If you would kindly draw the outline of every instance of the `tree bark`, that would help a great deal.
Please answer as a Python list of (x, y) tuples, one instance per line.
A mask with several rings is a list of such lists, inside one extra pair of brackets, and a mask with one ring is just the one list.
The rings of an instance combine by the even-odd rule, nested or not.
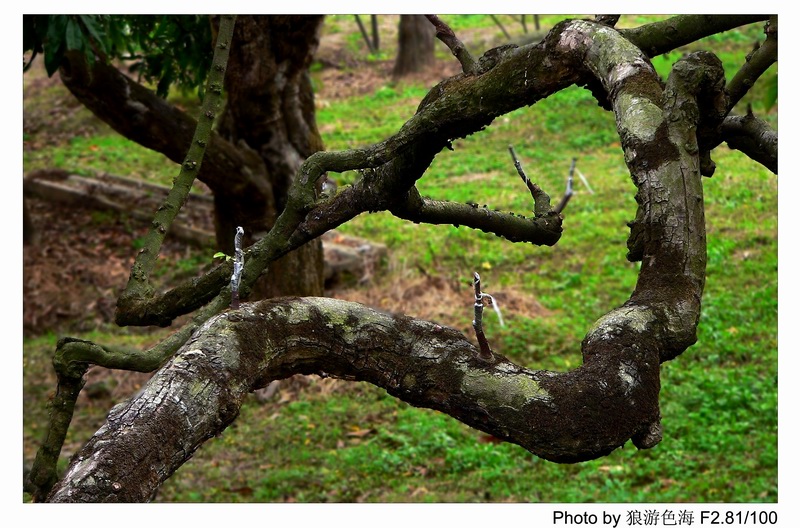
[(435, 28), (423, 15), (401, 15), (399, 25), (399, 33), (398, 40), (399, 48), (392, 75), (396, 78), (423, 71), (434, 63)]

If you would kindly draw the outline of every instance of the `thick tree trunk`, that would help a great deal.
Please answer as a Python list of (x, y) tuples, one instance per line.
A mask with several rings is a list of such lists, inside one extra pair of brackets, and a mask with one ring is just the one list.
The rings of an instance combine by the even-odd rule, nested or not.
[(435, 30), (433, 26), (424, 15), (401, 15), (399, 25), (399, 48), (393, 72), (395, 78), (422, 71), (434, 63)]
[[(215, 193), (217, 232), (227, 234), (218, 244), (229, 252), (233, 247), (233, 236), (237, 226), (245, 227), (245, 245), (249, 245), (268, 231), (286, 204), (288, 190), (302, 162), (313, 153), (324, 149), (315, 121), (314, 97), (308, 69), (318, 46), (323, 16), (243, 16), (238, 18), (226, 75), (227, 104), (219, 132), (232, 143), (257, 153), (266, 165), (268, 177), (264, 184), (270, 188), (275, 204), (254, 204), (247, 192)], [(257, 286), (251, 297), (268, 297), (282, 295), (321, 295), (323, 291), (323, 263), (321, 242), (316, 241), (287, 255), (270, 266), (268, 274)]]

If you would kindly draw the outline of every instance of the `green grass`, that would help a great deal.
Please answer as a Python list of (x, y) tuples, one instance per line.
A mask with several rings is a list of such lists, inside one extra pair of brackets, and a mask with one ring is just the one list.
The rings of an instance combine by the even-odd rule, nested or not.
[(76, 137), (66, 144), (52, 147), (45, 152), (26, 153), (26, 167), (37, 168), (61, 168), (72, 171), (79, 167), (82, 172), (118, 173), (123, 172), (128, 176), (163, 185), (171, 185), (171, 181), (178, 169), (176, 165), (164, 156), (141, 146), (120, 136), (109, 130), (107, 135), (94, 135), (90, 137)]
[[(308, 388), (285, 402), (248, 400), (234, 426), (208, 443), (160, 489), (158, 501), (262, 502), (503, 502), (777, 502), (777, 178), (739, 153), (720, 147), (712, 155), (718, 167), (715, 177), (704, 180), (708, 234), (708, 274), (697, 344), (662, 368), (661, 408), (665, 439), (653, 450), (639, 451), (629, 444), (601, 460), (563, 466), (540, 460), (516, 445), (490, 443), (482, 434), (438, 412), (414, 408), (369, 385), (339, 382), (332, 393)], [(600, 109), (587, 91), (572, 87), (532, 106), (499, 118), (485, 132), (454, 142), (455, 152), (442, 152), (419, 184), (421, 193), (439, 199), (469, 201), (530, 215), (530, 198), (511, 164), (506, 145), (513, 143), (528, 174), (557, 200), (563, 190), (571, 157), (578, 157), (578, 169), (589, 178), (594, 195), (576, 181), (577, 192), (565, 211), (564, 236), (553, 249), (514, 244), (465, 228), (411, 225), (384, 213), (361, 215), (341, 230), (386, 243), (398, 268), (416, 269), (464, 281), (480, 269), (487, 291), (500, 288), (530, 292), (550, 313), (541, 317), (508, 316), (506, 328), (499, 328), (489, 314), (486, 333), (496, 350), (531, 368), (566, 370), (580, 365), (580, 340), (597, 317), (625, 301), (635, 285), (638, 266), (625, 261), (626, 224), (635, 215), (634, 187), (624, 166), (612, 115)], [(318, 111), (318, 122), (328, 150), (360, 147), (387, 138), (413, 114), (426, 88), (388, 84), (371, 95), (339, 101)], [(702, 46), (720, 47), (727, 72), (733, 72), (761, 30), (755, 26), (738, 35), (711, 39)], [(64, 159), (95, 168), (82, 158), (88, 145), (99, 144), (120, 163), (133, 157), (120, 142), (90, 136), (62, 148)], [(26, 369), (43, 368), (56, 336), (25, 341)], [(88, 416), (74, 425), (86, 435), (96, 426), (109, 406), (78, 410)], [(26, 445), (32, 441), (44, 412), (26, 404)], [(52, 386), (47, 379), (24, 387), (31, 400), (40, 403)], [(142, 339), (108, 329), (88, 338), (105, 343)], [(488, 27), (494, 24), (487, 17), (451, 21), (455, 28)], [(663, 76), (680, 54), (653, 61)], [(464, 311), (451, 324), (469, 323), (471, 301), (465, 298)], [(339, 175), (340, 184), (353, 183), (356, 172)], [(758, 114), (761, 94), (757, 85), (751, 98)], [(137, 153), (139, 166), (153, 164)], [(776, 107), (768, 118), (777, 120)]]

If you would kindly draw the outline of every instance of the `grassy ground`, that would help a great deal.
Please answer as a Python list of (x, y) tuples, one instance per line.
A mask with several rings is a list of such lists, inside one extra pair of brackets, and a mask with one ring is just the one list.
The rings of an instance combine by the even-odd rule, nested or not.
[[(160, 489), (158, 501), (399, 502), (487, 501), (560, 502), (769, 502), (777, 500), (777, 177), (740, 154), (720, 147), (713, 156), (719, 169), (705, 184), (709, 263), (698, 344), (662, 368), (663, 442), (650, 451), (638, 451), (629, 444), (600, 460), (570, 466), (546, 462), (511, 444), (500, 444), (438, 412), (409, 407), (370, 385), (300, 378), (285, 382), (275, 397), (262, 403), (255, 397), (243, 407), (239, 420), (220, 437), (210, 441)], [(510, 161), (506, 146), (513, 144), (529, 175), (554, 197), (560, 195), (572, 156), (595, 193), (581, 186), (565, 211), (564, 236), (554, 249), (515, 245), (466, 228), (416, 226), (382, 213), (360, 216), (342, 230), (387, 243), (391, 252), (389, 271), (368, 287), (375, 299), (425, 276), (439, 278), (463, 293), (463, 304), (427, 305), (434, 302), (406, 287), (402, 311), (435, 315), (443, 323), (466, 329), (472, 314), (468, 280), (474, 270), (482, 273), (486, 292), (523, 292), (542, 307), (535, 313), (510, 305), (503, 314), (507, 325), (501, 328), (489, 314), (487, 334), (495, 349), (528, 367), (564, 370), (580, 365), (579, 344), (589, 326), (604, 313), (625, 301), (635, 285), (637, 266), (625, 260), (626, 223), (635, 214), (634, 189), (624, 165), (612, 115), (601, 110), (586, 91), (573, 87), (533, 106), (503, 116), (483, 133), (455, 142), (454, 151), (441, 153), (419, 185), (421, 193), (435, 198), (476, 202), (526, 215), (533, 206)], [(367, 95), (332, 100), (318, 111), (318, 121), (328, 150), (361, 146), (386, 138), (411, 116), (428, 86), (384, 83)], [(164, 169), (155, 158), (95, 126), (86, 137), (35, 150), (26, 159), (26, 168), (62, 162), (71, 167), (91, 167), (98, 157), (86, 155), (88, 147), (108, 141), (115, 152), (109, 166), (117, 173), (158, 174)], [(54, 386), (46, 369), (57, 335), (49, 334), (25, 339), (25, 457), (30, 457), (45, 416), (42, 404)], [(727, 37), (710, 39), (702, 46), (719, 52), (730, 78), (762, 30), (757, 25)], [(65, 450), (72, 453), (99, 426), (113, 401), (84, 399)], [(143, 347), (164, 335), (124, 332), (104, 326), (83, 338)], [(746, 99), (760, 116), (766, 114), (760, 86)], [(498, 29), (481, 17), (458, 22), (473, 28)], [(663, 75), (680, 53), (654, 61)], [(334, 19), (331, 31), (347, 32), (346, 19)], [(347, 290), (335, 294), (356, 299), (365, 291)], [(341, 174), (340, 185), (353, 181), (355, 174)], [(777, 107), (766, 116), (777, 127)], [(347, 39), (355, 48), (359, 35)]]

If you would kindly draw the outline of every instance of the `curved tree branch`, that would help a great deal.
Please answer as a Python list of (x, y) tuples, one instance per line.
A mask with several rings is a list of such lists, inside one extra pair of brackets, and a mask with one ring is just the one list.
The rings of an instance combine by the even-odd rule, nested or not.
[(151, 229), (144, 238), (144, 243), (132, 266), (128, 283), (118, 299), (117, 313), (136, 312), (138, 303), (152, 299), (153, 289), (149, 278), (156, 264), (162, 244), (173, 221), (184, 204), (197, 174), (202, 168), (206, 150), (212, 133), (212, 126), (222, 106), (222, 88), (236, 16), (227, 15), (222, 17), (209, 75), (207, 81), (208, 89), (201, 108), (201, 118), (197, 125), (178, 176), (174, 180), (173, 185), (163, 203), (155, 213)]
[(644, 25), (636, 28), (620, 30), (620, 33), (647, 54), (651, 58), (668, 52), (702, 38), (748, 24), (768, 20), (770, 15), (678, 15), (662, 21)]
[(556, 212), (552, 211), (534, 218), (529, 218), (511, 213), (491, 210), (485, 207), (480, 207), (476, 204), (466, 204), (428, 199), (420, 196), (415, 187), (409, 191), (406, 201), (391, 208), (391, 213), (397, 217), (417, 223), (462, 225), (477, 229), (503, 237), (512, 242), (528, 242), (538, 245), (554, 245), (561, 236), (561, 220)]
[(778, 133), (772, 129), (768, 123), (749, 112), (746, 116), (727, 116), (720, 127), (720, 141), (725, 141), (730, 148), (738, 150), (764, 166), (775, 174), (778, 174)]
[[(78, 454), (49, 500), (55, 502), (109, 501), (124, 502), (149, 500), (162, 482), (187, 460), (204, 441), (220, 433), (235, 419), (247, 393), (295, 373), (316, 374), (367, 381), (387, 389), (389, 393), (412, 404), (437, 409), (496, 436), (518, 444), (551, 461), (572, 462), (605, 455), (634, 435), (638, 438), (651, 434), (647, 424), (657, 420), (658, 368), (657, 349), (649, 349), (646, 369), (634, 349), (622, 348), (608, 356), (594, 355), (582, 367), (567, 373), (528, 370), (497, 354), (490, 365), (477, 358), (478, 350), (460, 332), (429, 322), (381, 313), (355, 303), (322, 298), (268, 300), (217, 316), (150, 380), (137, 397), (112, 409), (107, 423)], [(610, 409), (621, 411), (609, 420)]]
[[(320, 152), (309, 157), (300, 170), (300, 185), (289, 192), (295, 195), (290, 211), (285, 211), (280, 230), (257, 243), (248, 252), (245, 276), (257, 277), (272, 260), (352, 218), (361, 212), (394, 209), (402, 217), (424, 221), (419, 212), (412, 215), (405, 202), (397, 199), (406, 196), (428, 165), (420, 160), (430, 159), (453, 139), (474, 133), (487, 125), (496, 117), (519, 107), (530, 104), (574, 83), (585, 83), (588, 77), (572, 68), (565, 54), (550, 51), (558, 48), (561, 33), (555, 29), (543, 43), (508, 50), (492, 67), (476, 76), (451, 78), (432, 89), (420, 105), (416, 115), (403, 126), (399, 133), (369, 148), (343, 152)], [(193, 280), (148, 302), (138, 313), (124, 321), (128, 324), (151, 324), (168, 325), (176, 316), (192, 311), (214, 297), (224, 286), (230, 273), (229, 267), (218, 267), (211, 276)], [(339, 172), (352, 169), (375, 169), (366, 177), (331, 199), (316, 202), (315, 183), (326, 171)], [(500, 234), (508, 231), (507, 222), (500, 214), (482, 219), (479, 228)], [(725, 22), (708, 24), (714, 30), (751, 20), (741, 17), (722, 17)], [(447, 222), (471, 226), (465, 206), (455, 207), (460, 216)], [(409, 162), (398, 163), (400, 155), (407, 151), (416, 168), (408, 171)], [(512, 232), (530, 231), (531, 226), (519, 225)], [(560, 226), (547, 225), (545, 232), (556, 233)], [(413, 154), (425, 144), (426, 154)], [(275, 245), (279, 237), (291, 242)], [(445, 217), (435, 216), (435, 222), (445, 222)], [(700, 21), (696, 17), (689, 19), (696, 26)], [(684, 20), (674, 16), (673, 25)], [(522, 216), (511, 222), (520, 225)], [(519, 240), (535, 240), (527, 235)]]
[[(59, 70), (62, 82), (79, 101), (121, 135), (145, 147), (163, 154), (175, 163), (182, 163), (190, 147), (197, 121), (151, 91), (123, 74), (115, 67), (97, 60), (89, 67), (83, 55), (70, 52), (65, 55), (65, 61)], [(197, 176), (215, 192), (223, 190), (230, 191), (238, 186), (271, 195), (271, 189), (260, 182), (266, 170), (263, 162), (257, 154), (245, 148), (239, 148), (226, 141), (214, 132), (207, 147), (203, 165)]]
[[(270, 262), (363, 212), (385, 210), (395, 207), (427, 169), (434, 156), (454, 139), (467, 136), (484, 128), (496, 117), (525, 105), (530, 105), (580, 79), (563, 57), (548, 57), (549, 50), (541, 44), (514, 50), (480, 75), (466, 78), (457, 76), (435, 87), (423, 101), (415, 115), (395, 135), (371, 147), (343, 152), (318, 152), (309, 157), (300, 168), (300, 176), (290, 190), (287, 207), (267, 235), (251, 247), (246, 255), (243, 294), (250, 286), (248, 279), (257, 278)], [(166, 326), (176, 317), (193, 309), (214, 297), (225, 284), (225, 268), (218, 267), (211, 277), (188, 282), (177, 289), (140, 303), (136, 313), (125, 314), (125, 324), (155, 324)], [(374, 168), (363, 178), (331, 199), (318, 201), (315, 186), (324, 173)], [(498, 215), (481, 224), (491, 232), (501, 232), (505, 229)], [(548, 225), (549, 239), (561, 226)], [(511, 75), (512, 71), (528, 71), (527, 76)], [(210, 289), (194, 289), (201, 285)]]
[[(378, 174), (387, 172), (382, 165), (412, 146), (427, 142), (434, 154), (453, 139), (466, 136), (484, 128), (497, 116), (530, 104), (572, 84), (586, 82), (586, 76), (580, 76), (557, 54), (549, 53), (547, 45), (541, 44), (507, 50), (478, 75), (448, 79), (433, 89), (423, 101), (416, 115), (394, 136), (370, 148), (332, 156), (317, 154), (308, 159), (301, 171), (306, 179), (301, 199), (294, 202), (299, 211), (284, 218), (284, 238), (292, 238), (291, 244), (269, 250), (275, 236), (250, 249), (258, 258), (249, 261), (250, 276), (258, 276), (271, 261), (362, 212), (389, 209), (389, 204), (381, 198), (366, 197), (361, 207), (351, 207), (345, 202), (355, 194), (370, 194), (366, 188), (350, 193), (340, 193), (332, 203), (318, 203), (313, 212), (308, 204), (313, 202), (308, 177), (314, 182), (327, 170), (333, 172), (355, 169), (378, 168)], [(109, 66), (96, 62), (90, 73), (81, 61), (71, 61), (61, 69), (64, 82), (83, 103), (126, 136), (168, 155), (177, 161), (182, 159), (194, 125), (193, 120)], [(171, 291), (142, 302), (136, 311), (118, 315), (120, 324), (155, 324), (166, 327), (176, 317), (196, 309), (215, 297), (228, 281), (229, 267), (219, 266), (209, 276), (191, 280)], [(688, 40), (766, 18), (752, 15), (711, 17), (688, 15), (622, 32), (632, 42), (648, 46), (654, 54), (665, 52)], [(263, 173), (263, 162), (246, 149), (235, 149), (214, 134), (199, 177), (211, 186), (255, 185), (261, 180), (253, 175)], [(391, 170), (393, 181), (383, 185), (394, 188), (395, 196), (404, 196), (424, 170), (423, 166), (412, 179)], [(505, 222), (494, 222), (495, 216), (482, 229), (501, 234)], [(144, 127), (144, 113), (155, 123), (158, 133)], [(157, 138), (186, 138), (162, 145)], [(554, 31), (549, 38), (558, 38), (560, 32)], [(399, 211), (404, 206), (396, 203), (392, 206)], [(97, 99), (97, 93), (107, 94), (102, 100)], [(125, 104), (112, 104), (107, 101), (121, 101)], [(657, 36), (645, 40), (651, 32)], [(337, 213), (327, 221), (330, 212)], [(229, 178), (238, 173), (242, 178)], [(462, 225), (471, 225), (461, 218)]]

